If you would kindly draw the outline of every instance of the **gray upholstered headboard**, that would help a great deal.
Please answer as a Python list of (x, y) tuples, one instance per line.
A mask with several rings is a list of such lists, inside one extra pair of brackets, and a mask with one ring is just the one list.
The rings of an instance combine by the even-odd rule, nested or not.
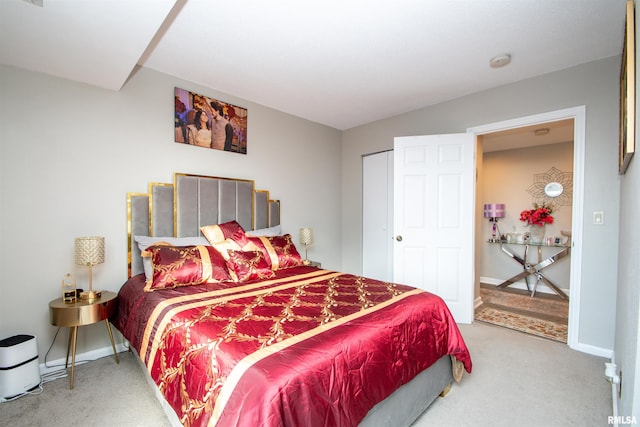
[(248, 180), (175, 173), (173, 184), (149, 183), (148, 193), (127, 193), (128, 277), (144, 272), (139, 249), (133, 236), (184, 237), (200, 236), (200, 226), (222, 223), (235, 220), (247, 230), (259, 229), (280, 225), (280, 201), (270, 199), (268, 190), (255, 190), (253, 181)]

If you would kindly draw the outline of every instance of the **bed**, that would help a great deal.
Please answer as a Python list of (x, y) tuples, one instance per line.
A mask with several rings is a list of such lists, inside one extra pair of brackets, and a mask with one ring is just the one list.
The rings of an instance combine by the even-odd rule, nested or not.
[(112, 321), (136, 353), (173, 423), (186, 426), (355, 426), (410, 425), (438, 395), (446, 391), (454, 379), (460, 380), (463, 370), (471, 372), (471, 356), (445, 303), (439, 297), (412, 287), (304, 265), (290, 235), (280, 230), (280, 201), (271, 199), (268, 191), (254, 189), (253, 181), (176, 173), (172, 184), (150, 183), (148, 192), (127, 194), (129, 261), (129, 279), (119, 291), (119, 310)]

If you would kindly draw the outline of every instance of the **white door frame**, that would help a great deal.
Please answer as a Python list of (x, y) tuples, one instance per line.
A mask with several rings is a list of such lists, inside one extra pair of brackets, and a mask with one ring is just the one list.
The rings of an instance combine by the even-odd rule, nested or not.
[(582, 247), (584, 208), (584, 180), (586, 109), (584, 105), (576, 107), (539, 114), (468, 128), (467, 131), (479, 135), (527, 126), (568, 119), (574, 119), (573, 180), (572, 233), (572, 243), (570, 263), (570, 291), (568, 329), (568, 339), (567, 344), (573, 349), (585, 351), (578, 341), (579, 335), (580, 303), (582, 260)]

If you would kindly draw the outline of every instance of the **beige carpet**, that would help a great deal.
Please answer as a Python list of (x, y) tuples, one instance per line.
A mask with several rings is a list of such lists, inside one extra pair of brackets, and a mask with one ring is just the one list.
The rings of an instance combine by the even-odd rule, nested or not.
[(518, 332), (507, 328), (477, 322), (471, 325), (460, 325), (461, 331), (469, 347), (473, 363), (473, 372), (463, 377), (461, 383), (453, 385), (450, 393), (444, 398), (438, 398), (418, 420), (413, 427), (565, 427), (608, 426), (607, 416), (611, 414), (611, 387), (604, 378), (604, 359), (571, 350), (566, 344)]
[(69, 377), (61, 378), (44, 384), (41, 394), (24, 396), (16, 400), (0, 404), (0, 426), (25, 427), (141, 427), (170, 427), (170, 424), (160, 404), (155, 397), (144, 376), (142, 369), (132, 352), (119, 353), (120, 363), (116, 364), (112, 355), (75, 367), (74, 390), (69, 390)]
[[(508, 329), (477, 322), (471, 325), (460, 325), (461, 332), (469, 348), (473, 362), (473, 373), (464, 377), (460, 383), (455, 383), (446, 398), (438, 398), (413, 426), (418, 427), (472, 427), (607, 426), (607, 416), (611, 415), (611, 386), (605, 381), (603, 372), (605, 359), (577, 352), (560, 343), (516, 332)], [(145, 379), (142, 369), (132, 353), (120, 353), (120, 364), (116, 364), (112, 355), (77, 367), (74, 390), (69, 390), (67, 377), (44, 384), (43, 394), (23, 397), (14, 401), (0, 404), (0, 426), (22, 427), (31, 426), (161, 427), (168, 426), (168, 421)]]
[(527, 291), (508, 288), (498, 288), (494, 286), (482, 284), (480, 290), (482, 304), (475, 310), (475, 319), (481, 321), (550, 339), (567, 343), (568, 319), (568, 302), (554, 295), (537, 293), (533, 298)]

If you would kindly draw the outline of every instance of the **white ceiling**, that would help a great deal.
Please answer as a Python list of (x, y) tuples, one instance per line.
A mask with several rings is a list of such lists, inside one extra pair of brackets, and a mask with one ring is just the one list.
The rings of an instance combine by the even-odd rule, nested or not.
[[(0, 0), (0, 63), (32, 70), (119, 91), (138, 64), (229, 94), (342, 130), (508, 83), (620, 54), (622, 47), (625, 0), (224, 0), (43, 0), (42, 8), (29, 0)], [(512, 54), (512, 63), (504, 68), (490, 69), (489, 58), (506, 53)]]
[[(572, 119), (558, 121), (516, 128), (482, 135), (482, 150), (484, 153), (488, 152), (522, 148), (550, 144), (568, 142), (574, 142), (574, 123)], [(536, 130), (543, 133), (537, 134)]]

